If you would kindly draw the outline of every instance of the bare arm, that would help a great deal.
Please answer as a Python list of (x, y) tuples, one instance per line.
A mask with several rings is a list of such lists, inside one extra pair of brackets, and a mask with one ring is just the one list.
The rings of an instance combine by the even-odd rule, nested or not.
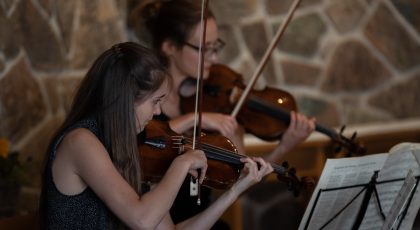
[(194, 126), (194, 115), (191, 113), (186, 113), (188, 114), (181, 115), (175, 118), (171, 118), (171, 119), (169, 122), (170, 128), (174, 131), (181, 134), (184, 133), (189, 130)]
[(53, 166), (54, 181), (59, 189), (64, 193), (71, 187), (79, 188), (80, 192), (88, 185), (117, 217), (132, 229), (146, 228), (147, 229), (159, 226), (171, 229), (170, 222), (162, 221), (168, 212), (183, 181), (189, 170), (200, 169), (205, 172), (207, 166), (205, 157), (203, 153), (198, 151), (188, 153), (180, 156), (175, 159), (159, 184), (149, 192), (140, 197), (118, 172), (114, 166), (106, 150), (96, 136), (86, 129), (76, 129), (68, 134), (60, 145)]

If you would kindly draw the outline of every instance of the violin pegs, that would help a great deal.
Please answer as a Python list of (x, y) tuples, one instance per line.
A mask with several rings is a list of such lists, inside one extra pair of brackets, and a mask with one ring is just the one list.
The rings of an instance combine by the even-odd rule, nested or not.
[(289, 168), (289, 165), (287, 161), (284, 161), (282, 164), (283, 167), (287, 169)]
[(340, 135), (343, 133), (346, 127), (344, 124), (340, 129)]
[(354, 141), (356, 139), (357, 133), (358, 132), (354, 132), (351, 138), (351, 141)]
[(302, 178), (301, 176), (301, 186), (305, 188), (310, 188), (314, 187), (316, 183), (314, 178), (312, 177), (307, 176), (303, 176)]
[(334, 151), (334, 153), (338, 153), (341, 152), (342, 148), (340, 144), (339, 146), (336, 147)]

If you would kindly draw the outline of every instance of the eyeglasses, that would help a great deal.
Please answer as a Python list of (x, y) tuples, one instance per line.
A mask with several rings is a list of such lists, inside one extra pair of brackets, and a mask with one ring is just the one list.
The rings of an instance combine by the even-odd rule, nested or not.
[[(224, 48), (225, 44), (224, 40), (218, 39), (216, 41), (210, 44), (203, 47), (203, 52), (205, 52), (205, 56), (208, 57), (213, 56), (211, 55), (216, 54)], [(193, 49), (198, 52), (200, 48), (199, 47), (188, 42), (183, 42), (183, 44)]]

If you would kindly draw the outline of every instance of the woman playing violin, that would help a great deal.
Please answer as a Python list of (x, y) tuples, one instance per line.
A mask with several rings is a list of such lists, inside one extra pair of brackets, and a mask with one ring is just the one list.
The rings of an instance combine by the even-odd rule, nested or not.
[[(163, 178), (148, 191), (143, 191), (142, 186), (137, 137), (154, 115), (159, 115), (161, 111), (161, 104), (166, 100), (171, 82), (166, 69), (153, 52), (135, 43), (128, 42), (117, 44), (103, 53), (94, 63), (83, 80), (75, 97), (70, 111), (62, 126), (53, 139), (48, 150), (41, 200), (41, 223), (48, 229), (114, 229), (123, 227), (133, 229), (175, 229), (174, 224), (170, 216), (169, 211), (183, 181), (189, 173), (197, 177), (200, 169), (199, 181), (203, 182), (207, 167), (206, 157), (201, 150), (189, 150), (178, 156), (173, 160)], [(261, 159), (243, 158), (244, 168), (243, 173), (236, 183), (215, 202), (203, 212), (176, 225), (176, 228), (205, 229), (209, 229), (229, 205), (247, 188), (272, 171), (272, 167)]]
[[(152, 39), (153, 47), (165, 57), (169, 67), (169, 72), (173, 78), (172, 85), (173, 89), (168, 96), (168, 100), (162, 104), (162, 114), (159, 119), (168, 120), (171, 128), (178, 133), (184, 133), (192, 128), (194, 124), (194, 117), (192, 113), (182, 114), (180, 107), (180, 97), (178, 91), (183, 81), (189, 77), (196, 78), (199, 58), (198, 47), (200, 40), (201, 1), (173, 0), (171, 1), (155, 1), (143, 5), (133, 12), (130, 19), (133, 24), (145, 24), (149, 31)], [(273, 162), (279, 161), (283, 155), (299, 143), (305, 140), (314, 129), (315, 121), (295, 112), (291, 112), (291, 120), (290, 125), (277, 146), (272, 153), (266, 156), (267, 160)], [(217, 131), (234, 142), (240, 153), (244, 153), (243, 129), (231, 115), (217, 113), (203, 112), (202, 121), (202, 129)], [(210, 68), (217, 60), (218, 53), (223, 47), (224, 43), (219, 37), (217, 24), (212, 12), (208, 12), (208, 16), (205, 41), (204, 78), (208, 77)], [(191, 215), (202, 208), (196, 205), (195, 199), (189, 197), (189, 181), (186, 181), (180, 194), (177, 199), (172, 212), (175, 221), (180, 221), (188, 217), (179, 215), (176, 210), (183, 209)], [(203, 197), (207, 193), (203, 188)], [(205, 199), (201, 206), (206, 206)]]

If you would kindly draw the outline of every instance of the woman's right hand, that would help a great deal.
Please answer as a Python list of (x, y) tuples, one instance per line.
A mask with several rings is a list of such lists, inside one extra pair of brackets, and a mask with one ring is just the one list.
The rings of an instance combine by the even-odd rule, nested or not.
[(188, 172), (194, 177), (196, 178), (200, 175), (199, 181), (200, 185), (204, 180), (207, 168), (207, 159), (203, 151), (199, 150), (188, 150), (178, 157), (176, 158), (184, 162), (187, 162), (189, 166)]
[(204, 112), (202, 115), (202, 127), (203, 129), (212, 130), (220, 132), (223, 136), (230, 138), (234, 136), (238, 128), (238, 124), (235, 118), (229, 115), (218, 113)]

